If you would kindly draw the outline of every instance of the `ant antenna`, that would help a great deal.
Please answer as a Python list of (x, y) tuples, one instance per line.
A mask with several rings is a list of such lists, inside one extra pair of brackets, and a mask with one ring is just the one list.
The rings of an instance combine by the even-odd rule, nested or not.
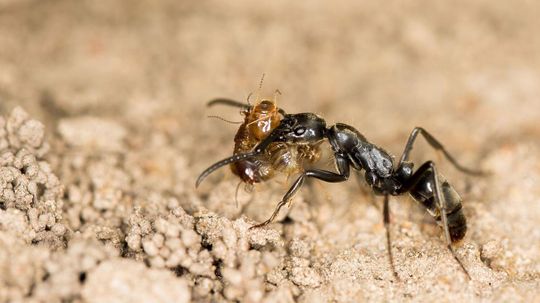
[(240, 124), (243, 122), (235, 121), (231, 121), (226, 119), (219, 116), (214, 115), (210, 115), (206, 117), (211, 118), (213, 118), (218, 119), (231, 124)]

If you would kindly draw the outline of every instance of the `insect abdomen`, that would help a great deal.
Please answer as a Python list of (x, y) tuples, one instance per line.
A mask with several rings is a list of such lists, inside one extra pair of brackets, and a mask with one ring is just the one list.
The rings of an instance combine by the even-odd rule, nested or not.
[[(467, 223), (462, 208), (462, 200), (459, 195), (443, 176), (439, 174), (438, 177), (442, 192), (442, 196), (446, 204), (446, 209), (447, 221), (451, 239), (453, 242), (461, 240), (465, 236), (467, 229)], [(416, 187), (410, 190), (410, 194), (414, 199), (422, 204), (435, 219), (439, 225), (441, 223), (440, 207), (436, 204), (433, 191), (434, 185), (432, 179), (432, 172), (428, 171), (418, 182)]]

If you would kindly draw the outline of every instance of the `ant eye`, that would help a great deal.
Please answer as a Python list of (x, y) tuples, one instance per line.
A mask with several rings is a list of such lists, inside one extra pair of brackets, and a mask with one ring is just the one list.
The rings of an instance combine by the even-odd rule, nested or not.
[(297, 136), (303, 135), (306, 130), (306, 128), (304, 127), (298, 127), (294, 129), (294, 130), (295, 135), (299, 135)]

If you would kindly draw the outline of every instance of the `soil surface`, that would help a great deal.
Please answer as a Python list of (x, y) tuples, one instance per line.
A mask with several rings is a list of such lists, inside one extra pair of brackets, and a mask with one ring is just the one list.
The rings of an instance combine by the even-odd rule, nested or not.
[[(383, 4), (370, 1), (294, 2), (282, 1), (135, 1), (0, 0), (0, 281), (0, 302), (266, 302), (461, 301), (538, 302), (540, 293), (540, 39), (539, 1), (393, 1)], [(205, 106), (211, 98), (224, 97), (245, 101), (249, 95), (271, 98), (278, 88), (277, 104), (290, 112), (316, 112), (330, 123), (343, 122), (355, 126), (370, 140), (399, 158), (411, 129), (420, 125), (436, 136), (463, 165), (491, 172), (486, 178), (463, 175), (420, 139), (412, 156), (417, 166), (430, 158), (462, 196), (469, 232), (454, 248), (470, 274), (470, 281), (446, 248), (442, 232), (422, 206), (405, 196), (390, 198), (392, 247), (399, 279), (394, 278), (389, 267), (380, 198), (374, 200), (359, 174), (342, 184), (309, 183), (279, 215), (275, 223), (252, 231), (248, 227), (267, 218), (294, 178), (279, 177), (234, 195), (239, 180), (226, 168), (215, 173), (197, 190), (194, 185), (199, 173), (214, 162), (232, 154), (234, 134), (239, 126), (206, 116), (215, 115), (237, 122), (243, 118), (235, 108)], [(333, 167), (329, 151), (321, 158), (320, 167)], [(266, 74), (259, 92), (261, 75)]]

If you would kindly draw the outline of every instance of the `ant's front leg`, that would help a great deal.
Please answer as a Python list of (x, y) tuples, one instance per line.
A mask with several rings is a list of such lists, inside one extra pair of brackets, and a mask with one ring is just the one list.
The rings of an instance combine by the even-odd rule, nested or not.
[(271, 223), (275, 218), (279, 212), (282, 207), (290, 201), (297, 191), (301, 188), (304, 183), (306, 178), (309, 177), (315, 178), (327, 182), (334, 183), (339, 182), (343, 182), (347, 180), (350, 174), (350, 169), (349, 164), (347, 160), (343, 155), (335, 154), (335, 161), (338, 171), (338, 173), (325, 170), (316, 169), (308, 170), (302, 173), (296, 180), (278, 204), (269, 219), (259, 224), (254, 225), (250, 228), (256, 228), (265, 226)]

